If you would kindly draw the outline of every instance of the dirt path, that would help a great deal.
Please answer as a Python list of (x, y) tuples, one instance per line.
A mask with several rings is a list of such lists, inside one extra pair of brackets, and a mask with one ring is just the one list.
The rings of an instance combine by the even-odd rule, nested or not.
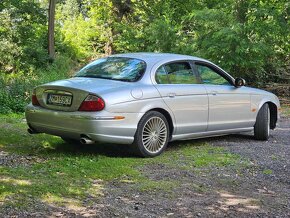
[(271, 139), (267, 142), (263, 142), (255, 141), (251, 135), (236, 135), (199, 140), (201, 142), (208, 142), (214, 146), (221, 146), (227, 149), (232, 153), (237, 154), (250, 161), (245, 167), (214, 167), (202, 169), (197, 171), (193, 170), (181, 170), (175, 167), (169, 168), (162, 164), (145, 167), (142, 171), (149, 177), (157, 181), (164, 178), (169, 179), (177, 179), (180, 181), (179, 186), (168, 192), (154, 191), (138, 193), (130, 184), (117, 183), (112, 183), (106, 188), (104, 197), (99, 203), (104, 206), (98, 211), (98, 215), (102, 217), (120, 216), (137, 217), (202, 217), (216, 216), (221, 217), (227, 216), (232, 217), (290, 217), (290, 119), (283, 118), (280, 122), (279, 126), (276, 130), (271, 132)]

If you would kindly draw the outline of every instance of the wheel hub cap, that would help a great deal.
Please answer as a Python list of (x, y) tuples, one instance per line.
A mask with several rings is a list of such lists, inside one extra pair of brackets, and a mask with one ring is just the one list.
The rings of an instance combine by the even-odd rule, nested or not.
[(157, 117), (152, 117), (145, 123), (142, 134), (142, 139), (144, 147), (148, 152), (152, 153), (156, 153), (160, 151), (164, 146), (167, 140), (167, 127), (165, 123), (161, 118)]

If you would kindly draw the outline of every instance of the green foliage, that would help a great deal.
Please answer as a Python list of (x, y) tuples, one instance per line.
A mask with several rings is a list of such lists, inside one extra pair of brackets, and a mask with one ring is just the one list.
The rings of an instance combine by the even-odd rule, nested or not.
[[(286, 0), (278, 1), (262, 1), (230, 0), (222, 1), (204, 0), (196, 2), (192, 0), (178, 1), (155, 1), (151, 0), (141, 1), (122, 1), (102, 0), (97, 2), (86, 0), (84, 5), (74, 4), (78, 9), (71, 16), (63, 15), (63, 19), (71, 23), (78, 22), (78, 27), (72, 28), (68, 25), (62, 30), (66, 38), (79, 53), (77, 57), (82, 57), (92, 51), (96, 53), (109, 53), (145, 51), (171, 52), (195, 55), (207, 58), (218, 64), (235, 76), (241, 76), (246, 78), (249, 84), (256, 85), (262, 85), (270, 81), (284, 81), (279, 69), (289, 66), (289, 38), (290, 34), (289, 21), (289, 4)], [(69, 5), (77, 0), (64, 1), (64, 5)], [(78, 32), (83, 32), (82, 39)], [(86, 35), (89, 28), (90, 34)], [(272, 76), (276, 74), (280, 76)]]
[(65, 56), (58, 56), (54, 62), (46, 67), (46, 69), (40, 69), (36, 70), (32, 73), (26, 74), (28, 73), (12, 73), (7, 76), (0, 75), (0, 113), (23, 112), (25, 107), (30, 101), (31, 93), (35, 86), (45, 83), (69, 77), (72, 72), (69, 72), (75, 64), (71, 59)]
[[(18, 80), (15, 81), (9, 85), (2, 80), (1, 82), (0, 80), (0, 113), (19, 112), (23, 112), (24, 110), (25, 105), (26, 105), (30, 95), (29, 94), (28, 90), (31, 88), (28, 83)], [(3, 85), (5, 84), (6, 86)]]
[[(61, 0), (56, 3), (55, 43), (57, 56), (67, 58), (55, 60), (59, 63), (50, 63), (47, 52), (47, 15), (48, 1), (32, 0), (6, 0), (0, 2), (0, 78), (1, 88), (0, 95), (1, 111), (21, 111), (33, 86), (44, 82), (63, 78), (65, 74), (64, 70), (70, 71), (71, 67), (67, 65), (67, 60), (82, 61), (86, 62), (97, 57), (114, 53), (135, 52), (169, 52), (193, 55), (209, 59), (231, 73), (234, 76), (244, 77), (251, 86), (263, 86), (269, 82), (282, 83), (289, 82), (290, 51), (290, 24), (289, 19), (290, 5), (287, 0), (276, 1), (272, 0), (261, 1), (253, 0), (202, 0), (198, 1), (192, 0), (177, 1), (149, 0), (142, 1), (132, 0)], [(63, 66), (59, 61), (64, 61)]]
[(45, 50), (46, 30), (46, 18), (44, 9), (40, 8), (39, 4), (32, 1), (21, 1), (7, 0), (5, 1), (1, 1), (0, 6), (0, 57), (0, 73), (8, 73), (22, 71), (29, 72), (32, 67), (40, 67), (46, 60)]

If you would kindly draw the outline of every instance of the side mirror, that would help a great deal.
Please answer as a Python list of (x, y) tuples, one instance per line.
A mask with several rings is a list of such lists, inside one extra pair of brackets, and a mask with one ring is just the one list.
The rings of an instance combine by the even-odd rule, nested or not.
[(246, 82), (243, 78), (236, 78), (235, 81), (235, 85), (236, 87), (240, 87), (245, 86)]

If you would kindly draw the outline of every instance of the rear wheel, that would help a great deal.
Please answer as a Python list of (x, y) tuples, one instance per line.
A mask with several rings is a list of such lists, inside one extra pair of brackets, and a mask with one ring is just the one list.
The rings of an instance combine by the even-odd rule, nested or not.
[(167, 146), (169, 137), (169, 126), (167, 121), (164, 115), (156, 111), (150, 111), (145, 114), (141, 119), (139, 123), (136, 131), (134, 144), (136, 147), (138, 154), (144, 157), (153, 157), (158, 155), (162, 153)]
[(254, 126), (254, 135), (257, 140), (268, 140), (270, 133), (270, 113), (269, 106), (268, 104), (264, 104), (259, 111), (257, 116), (256, 118), (256, 122)]

